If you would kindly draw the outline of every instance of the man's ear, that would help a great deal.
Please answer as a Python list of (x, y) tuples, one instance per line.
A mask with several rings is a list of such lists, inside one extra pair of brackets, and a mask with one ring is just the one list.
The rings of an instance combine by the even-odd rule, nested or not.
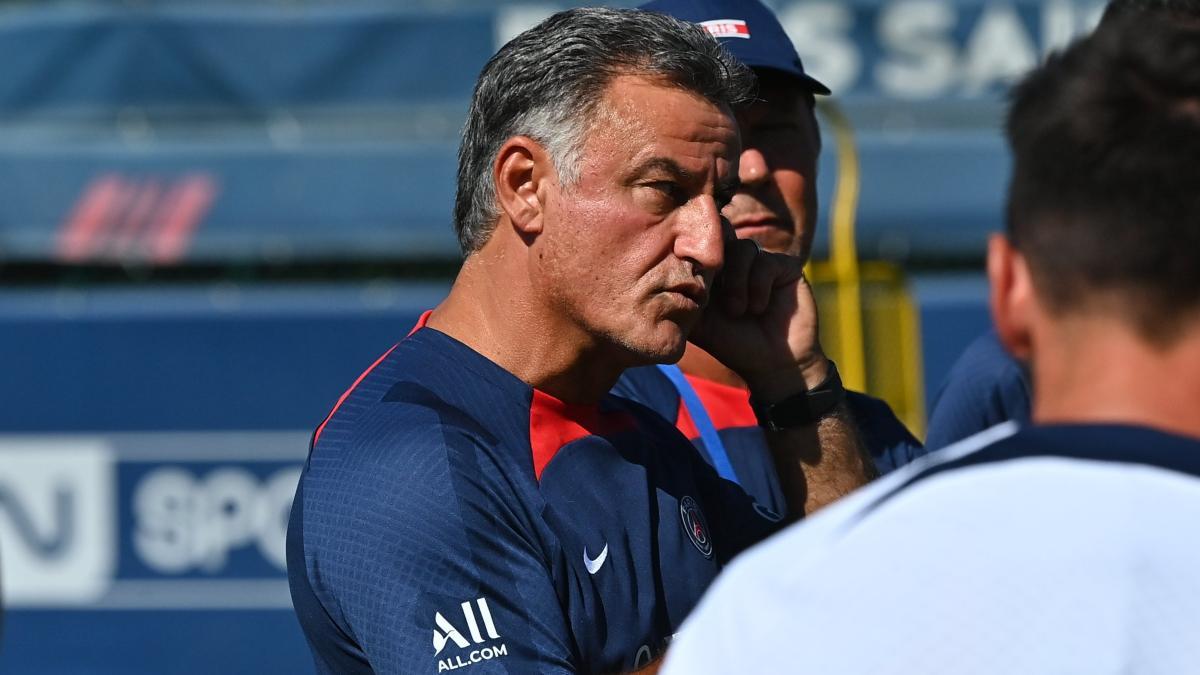
[(990, 285), (990, 307), (993, 320), (999, 339), (1009, 353), (1019, 360), (1028, 362), (1031, 354), (1032, 336), (1037, 303), (1030, 271), (1025, 257), (1015, 249), (1004, 235), (994, 234), (989, 238), (987, 268)]
[(497, 154), (493, 174), (496, 187), (496, 196), (499, 206), (517, 232), (526, 235), (535, 235), (541, 232), (545, 205), (540, 195), (543, 181), (557, 179), (548, 154), (540, 144), (527, 136), (515, 136), (505, 142)]

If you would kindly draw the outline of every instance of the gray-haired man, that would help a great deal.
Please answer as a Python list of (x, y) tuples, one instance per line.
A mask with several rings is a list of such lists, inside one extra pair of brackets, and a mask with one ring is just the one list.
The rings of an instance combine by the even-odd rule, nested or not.
[[(720, 211), (736, 193), (740, 144), (732, 107), (746, 100), (752, 79), (703, 29), (662, 15), (641, 11), (592, 9), (561, 12), (511, 41), (486, 66), (477, 83), (460, 155), (456, 224), (466, 260), (448, 298), (353, 386), (315, 434), (289, 527), (289, 572), (294, 602), (321, 672), (443, 672), (471, 666), (472, 672), (618, 672), (651, 664), (722, 566), (741, 550), (773, 531), (783, 516), (757, 504), (736, 485), (720, 478), (677, 431), (647, 408), (607, 394), (624, 368), (679, 359), (689, 334), (737, 370), (759, 400), (789, 409), (830, 372), (817, 342), (814, 306), (797, 258), (768, 253), (735, 238)], [(870, 475), (869, 457), (831, 453), (822, 461), (854, 488)], [(811, 430), (797, 429), (789, 440), (796, 461), (813, 453)]]

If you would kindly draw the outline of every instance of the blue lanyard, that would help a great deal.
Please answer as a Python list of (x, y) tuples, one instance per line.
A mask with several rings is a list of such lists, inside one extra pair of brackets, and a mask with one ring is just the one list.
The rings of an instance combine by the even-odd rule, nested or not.
[(680, 394), (681, 400), (696, 426), (712, 464), (722, 478), (740, 485), (724, 445), (717, 431), (699, 397), (678, 366), (659, 364), (658, 368), (672, 383)]

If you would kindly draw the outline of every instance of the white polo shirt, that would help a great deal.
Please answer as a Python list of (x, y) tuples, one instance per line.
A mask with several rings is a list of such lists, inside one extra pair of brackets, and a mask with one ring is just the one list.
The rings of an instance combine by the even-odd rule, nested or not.
[(1064, 425), (1018, 429), (1006, 423), (932, 455), (875, 483), (747, 552), (720, 576), (669, 648), (665, 674), (752, 673), (877, 674), (1186, 673), (1200, 669), (1200, 441), (1139, 427)]

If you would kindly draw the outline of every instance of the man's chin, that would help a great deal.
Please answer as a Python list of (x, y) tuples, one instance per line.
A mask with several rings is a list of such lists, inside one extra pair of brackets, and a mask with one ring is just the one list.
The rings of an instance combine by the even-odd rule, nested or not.
[(686, 348), (686, 339), (682, 339), (677, 345), (671, 347), (669, 350), (665, 350), (656, 354), (652, 362), (658, 364), (673, 364), (677, 362), (682, 358)]
[(640, 340), (628, 342), (624, 345), (632, 354), (634, 365), (644, 365), (674, 363), (681, 359), (686, 348), (687, 340), (687, 332), (681, 327), (677, 326), (676, 330), (668, 331), (664, 334), (655, 335), (652, 339)]

